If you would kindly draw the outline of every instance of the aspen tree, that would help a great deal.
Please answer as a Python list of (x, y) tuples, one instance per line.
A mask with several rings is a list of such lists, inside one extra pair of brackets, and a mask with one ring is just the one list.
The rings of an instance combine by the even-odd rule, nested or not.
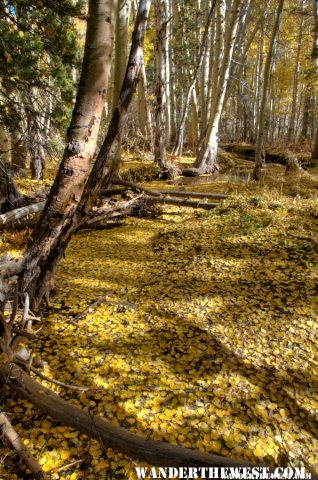
[[(210, 113), (205, 135), (196, 162), (196, 166), (201, 174), (212, 173), (218, 169), (217, 164), (217, 155), (219, 140), (219, 133), (221, 114), (223, 109), (227, 85), (229, 78), (230, 67), (233, 55), (242, 4), (241, 0), (233, 0), (231, 10), (229, 14), (226, 28), (224, 27), (225, 17), (225, 1), (219, 0), (217, 13), (216, 44), (216, 59), (217, 65), (214, 69), (212, 85), (214, 93), (211, 98)], [(226, 36), (221, 34), (225, 28)]]
[(33, 243), (26, 256), (25, 268), (20, 279), (21, 290), (28, 292), (34, 304), (39, 303), (35, 300), (43, 297), (38, 293), (40, 285), (47, 291), (51, 289), (50, 281), (54, 276), (52, 270), (49, 278), (46, 273), (53, 260), (52, 255), (60, 241), (60, 237), (63, 225), (70, 220), (81, 197), (96, 147), (97, 139), (108, 81), (109, 66), (111, 55), (113, 27), (111, 21), (113, 6), (113, 0), (90, 0), (89, 5), (85, 48), (80, 81), (72, 118), (67, 134), (67, 142), (60, 167), (52, 187), (44, 210), (33, 235)]
[(280, 22), (284, 4), (284, 0), (279, 0), (277, 8), (275, 21), (270, 40), (269, 48), (266, 59), (264, 70), (262, 94), (261, 102), (258, 119), (258, 127), (256, 144), (255, 165), (253, 175), (255, 180), (260, 180), (263, 161), (263, 154), (265, 134), (265, 113), (270, 82), (270, 76), (273, 56), (276, 38), (279, 30)]

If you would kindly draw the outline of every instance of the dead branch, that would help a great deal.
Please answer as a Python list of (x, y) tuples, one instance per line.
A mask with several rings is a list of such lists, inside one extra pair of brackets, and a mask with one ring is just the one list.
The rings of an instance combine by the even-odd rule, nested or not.
[(15, 364), (5, 364), (0, 366), (0, 378), (2, 382), (33, 404), (46, 414), (68, 426), (73, 428), (99, 441), (106, 447), (119, 451), (133, 459), (146, 462), (152, 465), (163, 466), (172, 465), (176, 467), (187, 466), (204, 466), (208, 467), (223, 466), (253, 466), (247, 462), (234, 460), (213, 454), (202, 453), (198, 451), (144, 438), (123, 428), (114, 426), (109, 422), (75, 406), (68, 403), (56, 394), (33, 379)]
[(159, 203), (169, 205), (176, 205), (181, 207), (200, 208), (208, 210), (210, 210), (215, 208), (219, 205), (216, 203), (207, 203), (198, 201), (190, 200), (185, 200), (176, 198), (168, 197), (155, 197), (149, 196), (148, 199), (155, 203)]
[(102, 390), (102, 387), (91, 388), (89, 387), (82, 387), (65, 383), (48, 377), (38, 370), (30, 365), (28, 369), (44, 380), (48, 382), (62, 387), (66, 389), (74, 390), (83, 392), (94, 391), (98, 391)]
[(112, 180), (112, 184), (119, 185), (129, 188), (133, 191), (134, 191), (138, 193), (145, 193), (152, 196), (156, 196), (160, 197), (160, 193), (155, 191), (128, 181), (119, 179), (120, 178), (115, 178), (117, 179)]
[(108, 219), (123, 215), (128, 214), (138, 202), (142, 196), (142, 194), (130, 200), (125, 202), (119, 202), (110, 207), (104, 207), (94, 210), (90, 216), (81, 226), (81, 229), (86, 228), (100, 222), (108, 220)]
[(17, 259), (8, 255), (3, 255), (5, 256), (0, 257), (0, 273), (2, 278), (8, 278), (16, 275), (21, 272), (23, 265), (23, 259)]
[(8, 440), (12, 446), (17, 452), (27, 467), (31, 472), (36, 480), (49, 480), (49, 478), (44, 472), (36, 459), (29, 451), (18, 434), (15, 430), (5, 414), (0, 412), (0, 427), (2, 427), (3, 434)]
[(85, 318), (88, 314), (89, 313), (93, 312), (97, 307), (108, 299), (108, 298), (112, 293), (109, 294), (104, 296), (102, 296), (97, 299), (91, 304), (81, 313), (75, 317), (72, 321), (72, 322), (76, 323)]
[(22, 218), (28, 215), (39, 212), (43, 210), (46, 202), (42, 202), (38, 203), (23, 207), (13, 210), (10, 211), (1, 215), (0, 216), (0, 225), (4, 225), (4, 224), (12, 222)]
[(137, 308), (137, 305), (132, 303), (126, 302), (119, 302), (110, 300), (110, 298), (113, 293), (114, 292), (110, 292), (110, 293), (97, 299), (92, 303), (82, 312), (73, 319), (70, 319), (70, 323), (74, 324), (72, 325), (77, 325), (79, 321), (85, 318), (88, 314), (92, 312), (100, 305), (105, 302), (112, 306), (116, 306), (123, 309), (129, 309), (129, 308), (133, 309)]
[(165, 196), (193, 198), (207, 198), (222, 199), (226, 199), (228, 195), (217, 193), (190, 192), (186, 191), (156, 191), (128, 181), (123, 180), (116, 178), (113, 182), (113, 184), (123, 186), (132, 190), (139, 193), (145, 193), (152, 197), (160, 197)]
[(227, 195), (219, 193), (206, 193), (202, 192), (182, 191), (172, 191), (166, 190), (168, 191), (159, 191), (158, 194), (163, 195), (175, 197), (196, 198), (204, 198), (223, 199), (227, 199), (228, 197)]

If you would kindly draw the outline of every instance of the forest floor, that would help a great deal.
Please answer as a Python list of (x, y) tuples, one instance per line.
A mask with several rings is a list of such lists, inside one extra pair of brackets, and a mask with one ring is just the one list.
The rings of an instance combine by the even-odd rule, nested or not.
[[(32, 351), (45, 361), (45, 376), (80, 386), (103, 387), (103, 391), (75, 392), (42, 382), (71, 402), (143, 436), (222, 455), (268, 465), (305, 466), (309, 471), (318, 473), (318, 268), (318, 169), (299, 175), (284, 176), (284, 167), (277, 165), (268, 166), (263, 183), (247, 182), (242, 170), (249, 171), (251, 163), (239, 160), (236, 169), (208, 184), (191, 184), (190, 190), (229, 193), (229, 198), (212, 211), (168, 207), (157, 219), (126, 218), (121, 227), (105, 231), (82, 231), (74, 237), (58, 270), (56, 294), (46, 315)], [(135, 479), (135, 463), (77, 432), (61, 425), (40, 413), (27, 402), (12, 396), (3, 400), (12, 422), (42, 466), (55, 479)], [(0, 479), (27, 479), (15, 452), (2, 448), (0, 452)], [(16, 253), (24, 247), (25, 231), (3, 234), (0, 253), (6, 250)], [(97, 298), (104, 295), (108, 298), (75, 326), (73, 319)], [(158, 190), (163, 185), (156, 182), (146, 184)]]

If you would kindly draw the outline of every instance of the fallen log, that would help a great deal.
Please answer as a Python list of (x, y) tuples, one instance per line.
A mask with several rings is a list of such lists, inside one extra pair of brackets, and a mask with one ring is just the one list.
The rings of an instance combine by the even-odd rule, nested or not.
[(82, 224), (80, 226), (81, 229), (86, 228), (95, 224), (121, 215), (130, 213), (133, 207), (137, 205), (142, 195), (140, 195), (130, 200), (125, 202), (116, 203), (109, 207), (102, 207), (98, 209), (93, 210), (93, 211), (89, 218)]
[(33, 379), (15, 364), (11, 363), (0, 365), (0, 380), (23, 398), (29, 401), (43, 412), (54, 419), (83, 433), (101, 442), (104, 448), (111, 448), (137, 460), (146, 462), (152, 465), (161, 466), (187, 467), (191, 466), (222, 467), (252, 466), (252, 464), (244, 461), (235, 460), (217, 455), (205, 453), (159, 441), (149, 440), (120, 427), (114, 426), (109, 422), (65, 401), (56, 394)]
[(224, 199), (228, 198), (228, 196), (224, 194), (218, 193), (206, 193), (202, 192), (182, 191), (172, 191), (166, 190), (168, 191), (161, 191), (157, 192), (162, 195), (166, 195), (176, 197), (198, 198), (209, 198), (220, 199)]
[(159, 203), (169, 205), (174, 205), (182, 207), (199, 208), (209, 210), (216, 208), (220, 204), (216, 203), (208, 203), (192, 200), (186, 200), (177, 198), (169, 197), (156, 197), (148, 196), (147, 199), (150, 200), (155, 203)]
[(160, 197), (160, 193), (153, 190), (134, 183), (129, 181), (123, 180), (117, 178), (113, 180), (112, 179), (112, 184), (116, 185), (120, 185), (129, 188), (133, 191), (137, 192), (138, 193), (145, 193), (152, 196), (156, 196)]
[(45, 201), (38, 203), (12, 210), (1, 215), (0, 216), (0, 225), (4, 225), (4, 224), (12, 222), (22, 218), (28, 215), (39, 212), (43, 210), (45, 205)]
[(176, 197), (178, 196), (182, 197), (205, 198), (226, 199), (228, 196), (224, 194), (218, 193), (189, 192), (187, 191), (157, 191), (147, 188), (135, 183), (119, 179), (116, 179), (112, 182), (116, 185), (120, 185), (139, 193), (145, 193), (150, 196), (155, 197), (167, 196), (167, 195)]

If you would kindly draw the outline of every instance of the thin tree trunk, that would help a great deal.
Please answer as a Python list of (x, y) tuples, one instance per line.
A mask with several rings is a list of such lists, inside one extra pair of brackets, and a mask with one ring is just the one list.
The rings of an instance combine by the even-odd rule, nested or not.
[(182, 155), (182, 149), (184, 134), (185, 127), (189, 108), (192, 96), (199, 76), (200, 70), (202, 66), (203, 61), (206, 50), (206, 46), (208, 38), (208, 34), (214, 11), (216, 3), (216, 0), (213, 0), (206, 23), (199, 51), (199, 55), (197, 59), (197, 62), (187, 95), (178, 129), (175, 147), (173, 153), (174, 156)]
[(171, 17), (170, 13), (171, 11), (170, 0), (165, 0), (165, 11), (166, 31), (166, 35), (163, 36), (163, 50), (165, 58), (164, 61), (164, 75), (165, 79), (164, 83), (166, 103), (165, 113), (166, 137), (166, 141), (168, 145), (170, 145), (171, 135), (171, 97), (170, 84), (171, 80), (170, 63), (170, 47), (171, 25)]
[(295, 134), (295, 130), (296, 114), (298, 102), (299, 77), (300, 75), (300, 58), (302, 46), (303, 34), (304, 18), (303, 14), (304, 8), (304, 0), (300, 0), (300, 13), (301, 17), (300, 20), (299, 31), (295, 64), (294, 76), (293, 87), (293, 98), (292, 105), (291, 114), (288, 131), (288, 140), (290, 141), (294, 138)]
[(312, 158), (316, 161), (315, 164), (317, 164), (318, 162), (318, 129), (317, 129), (315, 137), (314, 148), (313, 147)]
[(12, 174), (7, 165), (0, 161), (0, 214), (4, 213), (13, 209), (17, 206), (19, 206), (19, 203), (22, 197), (18, 190), (18, 189), (13, 179)]
[(151, 111), (148, 99), (148, 93), (146, 71), (145, 66), (143, 61), (140, 76), (140, 80), (138, 84), (139, 110), (139, 119), (141, 131), (145, 137), (147, 141), (147, 146), (150, 151), (153, 152), (154, 144), (154, 136)]
[(14, 131), (11, 135), (11, 160), (12, 172), (17, 176), (21, 177), (25, 177), (27, 173), (26, 168), (27, 154), (27, 150), (26, 145), (24, 140), (19, 133)]
[(102, 187), (108, 184), (112, 177), (116, 165), (115, 156), (119, 135), (127, 116), (127, 111), (137, 84), (143, 57), (142, 53), (144, 36), (151, 0), (141, 0), (136, 20), (129, 60), (118, 104), (113, 113), (107, 134), (85, 186), (81, 197), (76, 197), (76, 202), (59, 221), (58, 228), (58, 234), (53, 237), (54, 231), (48, 236), (40, 229), (39, 241), (35, 241), (27, 257), (22, 280), (20, 284), (22, 291), (28, 292), (34, 308), (38, 306), (44, 295), (53, 288), (55, 272), (57, 264), (64, 254), (66, 248), (73, 234), (85, 220), (100, 194)]
[[(196, 161), (196, 166), (201, 174), (212, 173), (218, 169), (217, 164), (217, 156), (219, 137), (219, 130), (221, 115), (223, 109), (227, 85), (229, 78), (229, 74), (240, 16), (242, 2), (239, 0), (234, 0), (231, 11), (228, 26), (226, 39), (223, 48), (223, 41), (218, 50), (218, 55), (223, 58), (219, 68), (218, 80), (216, 92), (211, 107), (211, 112), (206, 133)], [(222, 14), (218, 23), (217, 35), (221, 28)]]
[(265, 135), (265, 113), (267, 101), (267, 97), (270, 83), (270, 75), (271, 71), (272, 61), (276, 38), (279, 30), (281, 16), (283, 9), (284, 4), (284, 0), (279, 0), (276, 15), (275, 22), (272, 33), (270, 41), (269, 49), (267, 55), (264, 72), (263, 85), (262, 97), (259, 115), (259, 122), (257, 136), (255, 159), (255, 165), (254, 169), (253, 176), (255, 180), (260, 180), (261, 176), (261, 172), (263, 160), (264, 139)]
[[(125, 74), (127, 64), (128, 50), (128, 33), (131, 4), (131, 0), (118, 0), (116, 16), (116, 25), (115, 48), (114, 82), (113, 97), (112, 105), (114, 110), (116, 108)], [(121, 143), (122, 139), (120, 134), (117, 152), (116, 151), (117, 160), (117, 164), (119, 168), (121, 157)]]
[(32, 245), (26, 256), (26, 265), (20, 280), (20, 289), (29, 293), (31, 301), (34, 300), (34, 305), (38, 304), (45, 292), (51, 290), (53, 286), (46, 274), (50, 268), (56, 254), (60, 248), (61, 234), (66, 223), (70, 222), (82, 194), (96, 146), (99, 128), (107, 87), (112, 41), (112, 25), (110, 20), (112, 15), (113, 0), (90, 0), (84, 56), (77, 97), (70, 126), (68, 130), (67, 143), (59, 170), (49, 195), (48, 200), (38, 225), (34, 232)]
[[(311, 57), (314, 63), (315, 73), (315, 77), (316, 79), (318, 68), (318, 1), (316, 0), (312, 0), (314, 16), (314, 28), (313, 32), (314, 36), (312, 53)], [(314, 142), (314, 146), (312, 154), (312, 158), (316, 160), (316, 164), (317, 163), (318, 157), (318, 128), (316, 128), (316, 132)]]
[(166, 92), (165, 85), (166, 77), (165, 73), (166, 69), (165, 67), (166, 57), (165, 50), (167, 31), (167, 9), (166, 0), (155, 0), (156, 29), (157, 33), (156, 58), (156, 118), (155, 141), (155, 162), (163, 169), (168, 167), (167, 158), (166, 143), (167, 139), (166, 130)]
[(36, 119), (30, 118), (29, 121), (29, 144), (30, 164), (32, 179), (41, 180), (43, 177), (45, 165), (45, 155), (43, 146), (44, 142), (43, 138), (40, 131), (38, 123)]

